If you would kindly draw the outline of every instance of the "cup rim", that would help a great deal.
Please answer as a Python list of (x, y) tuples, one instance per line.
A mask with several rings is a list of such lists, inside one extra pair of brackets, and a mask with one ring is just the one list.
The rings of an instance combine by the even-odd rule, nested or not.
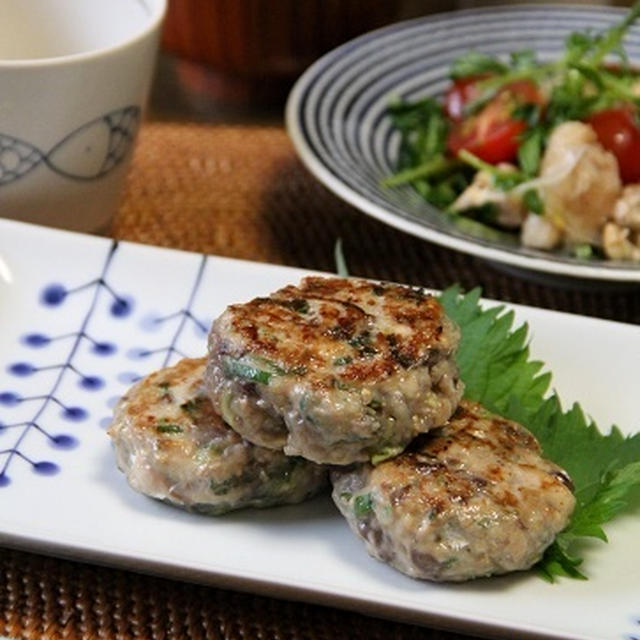
[(0, 60), (0, 69), (18, 69), (51, 67), (88, 61), (112, 54), (125, 49), (145, 39), (151, 34), (158, 30), (166, 14), (168, 6), (168, 0), (153, 0), (150, 4), (145, 0), (137, 0), (151, 11), (150, 21), (131, 37), (121, 42), (108, 46), (88, 51), (64, 55), (37, 58)]

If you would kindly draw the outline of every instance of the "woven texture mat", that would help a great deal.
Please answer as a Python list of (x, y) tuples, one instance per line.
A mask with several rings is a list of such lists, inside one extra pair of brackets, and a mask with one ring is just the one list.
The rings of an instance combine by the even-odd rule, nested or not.
[[(640, 296), (636, 290), (561, 289), (519, 279), (472, 258), (407, 236), (360, 214), (331, 195), (304, 170), (282, 129), (148, 123), (143, 127), (121, 209), (110, 230), (116, 238), (195, 251), (329, 271), (334, 271), (333, 245), (341, 238), (351, 274), (440, 287), (459, 282), (465, 289), (480, 285), (488, 297), (631, 322), (640, 323)], [(313, 605), (294, 603), (98, 567), (0, 548), (0, 635), (34, 639), (118, 638), (238, 640), (385, 640), (394, 639), (461, 640), (470, 636), (423, 629)]]
[(326, 190), (302, 167), (285, 132), (279, 128), (220, 127), (153, 123), (142, 130), (124, 202), (111, 230), (116, 238), (215, 254), (334, 272), (334, 248), (336, 239), (341, 238), (350, 274), (442, 288), (457, 282), (467, 289), (481, 285), (486, 297), (640, 324), (640, 289), (613, 289), (609, 286), (560, 288), (516, 277), (478, 259), (431, 244), (389, 227), (351, 208)]

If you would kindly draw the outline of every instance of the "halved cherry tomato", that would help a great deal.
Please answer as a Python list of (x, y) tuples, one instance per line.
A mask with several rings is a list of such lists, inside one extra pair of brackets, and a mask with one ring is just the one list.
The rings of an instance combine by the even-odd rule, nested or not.
[[(517, 81), (506, 86), (478, 113), (454, 124), (447, 141), (448, 150), (455, 155), (463, 148), (487, 162), (494, 164), (511, 161), (516, 157), (519, 144), (518, 136), (528, 127), (524, 121), (514, 118), (513, 113), (517, 106), (531, 103), (543, 105), (544, 98), (534, 83), (527, 81)], [(467, 86), (465, 95), (472, 95), (472, 90)], [(463, 97), (462, 91), (458, 96)]]
[[(455, 122), (461, 121), (464, 116), (464, 109), (467, 104), (481, 97), (483, 90), (479, 85), (484, 80), (490, 78), (491, 74), (486, 73), (456, 79), (444, 96), (444, 110), (448, 117)], [(518, 104), (531, 103), (543, 105), (544, 99), (534, 82), (526, 80), (512, 82), (502, 89), (500, 93), (508, 93)]]
[(521, 80), (512, 82), (504, 87), (503, 92), (507, 92), (518, 104), (535, 104), (540, 106), (544, 106), (545, 102), (544, 96), (538, 87), (534, 82), (526, 80)]
[(489, 118), (485, 113), (480, 117), (472, 118), (460, 124), (451, 131), (447, 143), (448, 149), (453, 155), (457, 155), (463, 148), (488, 163), (495, 164), (511, 161), (516, 157), (519, 144), (518, 137), (526, 128), (526, 123), (510, 118)]
[(638, 115), (631, 106), (622, 106), (608, 109), (598, 112), (590, 116), (587, 121), (594, 129), (601, 144), (615, 155), (618, 162), (621, 178), (624, 183), (640, 182), (640, 129), (634, 117)]
[(489, 74), (480, 74), (457, 79), (452, 85), (446, 93), (444, 97), (444, 108), (445, 112), (450, 119), (456, 122), (461, 121), (464, 116), (464, 109), (465, 105), (480, 97), (482, 92), (478, 85), (479, 82), (489, 77)]

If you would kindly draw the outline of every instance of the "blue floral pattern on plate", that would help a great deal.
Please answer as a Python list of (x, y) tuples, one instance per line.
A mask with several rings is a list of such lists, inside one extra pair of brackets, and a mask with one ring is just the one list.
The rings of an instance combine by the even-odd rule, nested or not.
[[(76, 355), (83, 344), (88, 342), (93, 353), (99, 358), (113, 354), (117, 347), (113, 342), (98, 340), (89, 333), (90, 324), (94, 314), (98, 312), (98, 303), (102, 294), (107, 293), (111, 298), (108, 312), (115, 318), (125, 317), (132, 312), (132, 301), (116, 293), (106, 280), (109, 268), (117, 251), (117, 243), (113, 243), (109, 250), (100, 274), (96, 279), (71, 287), (58, 283), (48, 283), (42, 289), (39, 296), (39, 303), (51, 312), (62, 307), (68, 298), (84, 290), (91, 290), (86, 311), (80, 318), (79, 326), (69, 327), (69, 332), (54, 336), (39, 332), (23, 334), (19, 339), (26, 348), (36, 349), (40, 352), (37, 360), (31, 359), (9, 363), (5, 369), (12, 377), (29, 378), (46, 371), (56, 371), (55, 376), (51, 385), (45, 388), (45, 392), (37, 395), (22, 395), (18, 392), (7, 390), (0, 391), (0, 404), (8, 418), (1, 423), (3, 431), (18, 432), (11, 447), (0, 450), (0, 487), (7, 487), (11, 481), (9, 471), (10, 465), (20, 459), (29, 464), (36, 473), (44, 475), (55, 475), (60, 468), (58, 463), (47, 460), (33, 460), (23, 450), (22, 444), (30, 433), (36, 432), (48, 441), (53, 447), (61, 449), (74, 449), (78, 443), (78, 438), (75, 434), (54, 432), (43, 421), (47, 410), (52, 404), (60, 408), (60, 417), (67, 422), (78, 422), (87, 420), (91, 414), (84, 406), (71, 404), (58, 393), (65, 376), (75, 376), (80, 390), (91, 392), (105, 387), (105, 380), (99, 375), (82, 371), (75, 365)], [(69, 344), (65, 360), (43, 363), (47, 347), (61, 340)], [(24, 403), (36, 405), (34, 411), (27, 420), (11, 421), (10, 409)]]
[[(60, 462), (33, 458), (24, 451), (23, 443), (29, 434), (35, 431), (53, 447), (59, 449), (75, 449), (80, 441), (77, 433), (55, 432), (44, 420), (44, 415), (51, 404), (60, 408), (59, 417), (68, 422), (81, 422), (91, 418), (91, 413), (85, 406), (72, 404), (59, 394), (59, 387), (66, 376), (74, 377), (80, 390), (89, 393), (105, 388), (106, 381), (101, 375), (81, 369), (76, 363), (76, 355), (84, 344), (88, 344), (90, 352), (98, 358), (112, 357), (118, 350), (117, 338), (112, 335), (96, 337), (90, 330), (91, 322), (96, 314), (101, 313), (117, 322), (129, 318), (136, 307), (133, 298), (115, 290), (109, 280), (109, 271), (118, 254), (118, 243), (114, 242), (110, 247), (97, 277), (72, 286), (58, 282), (45, 283), (38, 295), (39, 304), (49, 312), (64, 311), (64, 305), (72, 297), (88, 290), (92, 294), (85, 302), (86, 310), (77, 318), (71, 318), (72, 325), (66, 332), (56, 335), (40, 332), (32, 332), (21, 335), (18, 340), (27, 349), (38, 352), (38, 357), (11, 362), (6, 367), (6, 371), (12, 378), (31, 378), (46, 371), (56, 371), (56, 376), (45, 392), (34, 395), (23, 395), (16, 390), (0, 389), (0, 432), (17, 433), (11, 446), (0, 449), (0, 489), (11, 484), (10, 467), (19, 460), (29, 464), (35, 472), (41, 475), (54, 475), (60, 471)], [(133, 384), (149, 370), (168, 366), (181, 358), (191, 355), (181, 344), (183, 333), (192, 326), (198, 338), (203, 340), (212, 320), (200, 320), (192, 310), (200, 289), (207, 261), (206, 256), (201, 256), (196, 267), (191, 288), (187, 289), (184, 304), (178, 308), (171, 307), (162, 313), (149, 313), (138, 323), (143, 332), (139, 338), (145, 338), (145, 345), (130, 348), (125, 355), (133, 361), (152, 361), (144, 366), (144, 373), (121, 371), (117, 378), (124, 385)], [(67, 343), (67, 353), (62, 361), (45, 362), (47, 347), (62, 341)], [(36, 407), (27, 420), (12, 421), (11, 409), (30, 402)], [(159, 345), (150, 345), (147, 334), (158, 330), (163, 326), (171, 327), (170, 337)], [(111, 410), (120, 396), (112, 396), (105, 402)], [(106, 416), (98, 422), (105, 429), (110, 422), (110, 416)]]

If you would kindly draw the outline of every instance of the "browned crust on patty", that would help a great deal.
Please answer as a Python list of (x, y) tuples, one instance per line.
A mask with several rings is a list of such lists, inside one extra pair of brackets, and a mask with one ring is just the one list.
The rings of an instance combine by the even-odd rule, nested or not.
[[(553, 463), (542, 460), (540, 445), (534, 436), (520, 424), (491, 413), (478, 404), (464, 400), (444, 427), (415, 439), (403, 454), (373, 470), (373, 477), (383, 472), (385, 479), (380, 488), (388, 492), (395, 506), (414, 500), (419, 508), (427, 504), (437, 515), (453, 503), (464, 505), (481, 491), (490, 491), (494, 506), (506, 508), (520, 506), (524, 495), (517, 497), (512, 493), (507, 472), (513, 463), (523, 470), (535, 471), (539, 484), (537, 490), (542, 494), (551, 489), (560, 487), (572, 490), (572, 484), (568, 475)], [(482, 468), (482, 475), (474, 475), (465, 461), (455, 458), (456, 451), (472, 452), (478, 451), (484, 460), (493, 462)], [(441, 491), (425, 495), (417, 478), (436, 479)], [(481, 420), (483, 427), (481, 432), (476, 426)], [(521, 489), (526, 495), (526, 487)]]
[(391, 284), (382, 284), (352, 279), (307, 277), (298, 286), (290, 285), (267, 297), (257, 298), (247, 303), (229, 306), (231, 332), (241, 341), (243, 352), (268, 358), (289, 373), (302, 378), (314, 388), (332, 388), (337, 377), (344, 382), (369, 383), (384, 379), (403, 369), (432, 364), (451, 351), (450, 336), (454, 330), (437, 299), (419, 289)]
[(314, 494), (326, 485), (326, 470), (299, 458), (286, 457), (283, 453), (252, 445), (226, 424), (202, 389), (205, 358), (182, 360), (173, 366), (152, 373), (135, 384), (115, 407), (113, 422), (108, 432), (113, 442), (118, 466), (125, 474), (130, 485), (137, 491), (193, 511), (214, 515), (249, 506), (259, 507), (298, 502)]
[[(229, 429), (206, 396), (201, 391), (201, 376), (195, 376), (193, 372), (199, 369), (204, 370), (205, 358), (190, 359), (186, 357), (174, 365), (151, 373), (125, 395), (120, 404), (120, 418), (131, 420), (140, 435), (146, 432), (149, 438), (153, 438), (156, 449), (168, 452), (173, 449), (181, 452), (184, 448), (184, 442), (175, 438), (171, 433), (179, 429), (185, 433), (193, 431), (195, 425), (204, 427), (211, 437), (229, 434)], [(182, 386), (181, 394), (190, 395), (190, 400), (180, 405), (175, 404), (174, 389)], [(234, 439), (240, 443), (241, 437), (233, 434)]]
[(564, 470), (542, 456), (538, 441), (522, 425), (491, 413), (478, 404), (463, 399), (455, 413), (444, 426), (417, 437), (403, 453), (376, 466), (365, 464), (332, 471), (334, 501), (372, 555), (411, 576), (433, 580), (460, 580), (524, 569), (532, 566), (567, 523), (575, 504), (571, 480)]

